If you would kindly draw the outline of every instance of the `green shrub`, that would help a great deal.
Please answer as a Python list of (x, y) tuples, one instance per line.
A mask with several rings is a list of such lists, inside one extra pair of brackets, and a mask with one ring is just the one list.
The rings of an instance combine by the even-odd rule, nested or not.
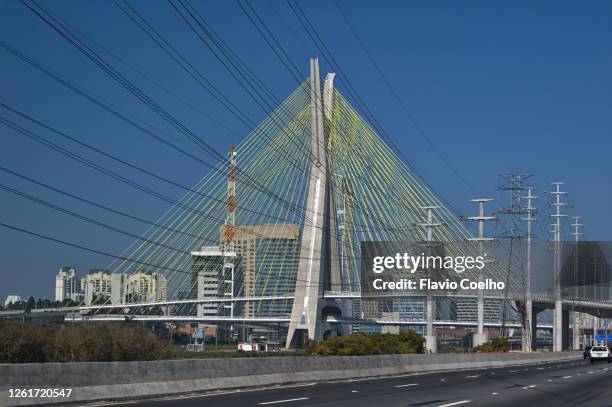
[(486, 353), (497, 352), (508, 352), (510, 347), (509, 342), (506, 338), (494, 338), (487, 342), (474, 348), (474, 352)]
[(45, 326), (7, 321), (0, 321), (0, 363), (28, 363), (61, 362), (116, 361), (143, 360), (156, 360), (168, 357), (171, 352), (170, 344), (148, 331), (138, 326), (126, 325), (99, 324), (83, 325), (53, 325)]
[(333, 336), (321, 341), (308, 340), (305, 346), (305, 352), (307, 355), (328, 356), (347, 356), (368, 355), (391, 354), (418, 353), (423, 353), (424, 338), (413, 331), (406, 331), (399, 334), (356, 333), (358, 334), (341, 337)]

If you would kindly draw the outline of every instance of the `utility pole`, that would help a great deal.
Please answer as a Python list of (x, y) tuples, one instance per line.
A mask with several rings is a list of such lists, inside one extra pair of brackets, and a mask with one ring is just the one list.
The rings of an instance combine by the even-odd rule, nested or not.
[[(574, 283), (575, 297), (578, 297), (577, 277), (578, 275), (578, 253), (580, 236), (585, 233), (580, 232), (580, 227), (585, 225), (578, 223), (582, 216), (573, 216), (574, 222), (569, 226), (573, 227), (573, 231), (570, 233), (574, 238), (575, 245), (574, 256)], [(579, 343), (583, 339), (584, 319), (584, 315), (581, 311), (580, 313), (574, 313), (574, 326), (573, 331), (574, 335), (574, 349), (577, 350), (582, 349), (583, 344)]]
[(527, 217), (522, 219), (527, 222), (527, 243), (526, 286), (526, 298), (525, 305), (526, 309), (525, 314), (524, 331), (522, 347), (523, 351), (528, 352), (533, 351), (534, 336), (537, 336), (537, 332), (533, 332), (533, 311), (532, 288), (532, 223), (538, 219), (533, 215), (536, 213), (536, 209), (533, 205), (533, 200), (539, 197), (532, 195), (533, 188), (529, 187), (528, 190), (528, 195), (523, 198), (527, 199), (527, 205), (525, 209), (527, 212)]
[(552, 182), (555, 186), (556, 190), (547, 193), (553, 195), (554, 199), (550, 206), (556, 207), (555, 214), (549, 215), (555, 219), (554, 228), (554, 293), (555, 303), (553, 329), (553, 351), (558, 352), (563, 351), (563, 317), (561, 293), (561, 218), (568, 215), (561, 214), (561, 207), (568, 204), (565, 202), (561, 202), (561, 196), (568, 193), (559, 189), (564, 182)]
[[(477, 198), (469, 200), (478, 204), (479, 210), (478, 216), (469, 217), (466, 219), (478, 222), (478, 238), (470, 238), (467, 240), (478, 242), (479, 256), (484, 256), (484, 242), (495, 240), (484, 236), (484, 226), (486, 221), (491, 221), (497, 218), (494, 216), (485, 216), (485, 203), (493, 200), (489, 198)], [(488, 342), (488, 337), (484, 332), (484, 289), (479, 288), (477, 294), (477, 332), (473, 337), (473, 346), (475, 347), (484, 343)], [(478, 280), (479, 286), (484, 280), (483, 271), (481, 268), (478, 272)]]
[[(426, 343), (426, 350), (430, 353), (437, 353), (437, 338), (433, 326), (435, 307), (433, 295), (429, 289), (426, 298), (426, 333), (425, 337)], [(434, 228), (441, 226), (442, 223), (433, 221), (433, 210), (439, 208), (439, 206), (426, 206), (420, 208), (426, 210), (427, 216), (427, 221), (424, 223), (418, 223), (417, 225), (426, 228), (426, 241), (430, 244), (433, 240), (433, 232)]]

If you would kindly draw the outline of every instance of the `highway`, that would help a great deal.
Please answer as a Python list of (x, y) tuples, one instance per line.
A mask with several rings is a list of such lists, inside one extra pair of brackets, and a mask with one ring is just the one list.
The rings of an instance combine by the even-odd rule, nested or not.
[(145, 400), (131, 400), (126, 402), (85, 404), (89, 406), (120, 405), (162, 407), (179, 406), (187, 407), (204, 405), (217, 407), (262, 406), (284, 407), (301, 406), (351, 407), (364, 406), (440, 407), (463, 406), (514, 406), (518, 405), (557, 406), (612, 406), (612, 365), (604, 362), (591, 364), (588, 360), (577, 359), (573, 362), (541, 364), (399, 376), (371, 379), (364, 379), (322, 383), (311, 383), (289, 386), (277, 386), (260, 389), (250, 389), (187, 395)]

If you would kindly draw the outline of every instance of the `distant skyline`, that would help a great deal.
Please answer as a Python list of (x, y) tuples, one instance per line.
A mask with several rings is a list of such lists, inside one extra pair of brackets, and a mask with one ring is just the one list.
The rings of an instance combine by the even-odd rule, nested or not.
[[(341, 8), (401, 100), (445, 159), (441, 160), (392, 95), (332, 1), (300, 1), (301, 6), (344, 73), (338, 73), (338, 87), (346, 96), (348, 83), (354, 87), (401, 152), (432, 188), (462, 214), (473, 214), (477, 208), (467, 200), (479, 196), (495, 198), (490, 210), (508, 206), (509, 195), (496, 190), (498, 173), (531, 173), (541, 211), (537, 238), (548, 239), (549, 190), (553, 181), (563, 181), (569, 204), (564, 213), (583, 216), (586, 240), (612, 240), (612, 75), (612, 2), (596, 1), (431, 2), (421, 1), (337, 1)], [(249, 129), (201, 88), (130, 21), (112, 1), (39, 1), (46, 9), (81, 34), (93, 49), (222, 154), (249, 134)], [(0, 47), (0, 102), (30, 115), (77, 138), (188, 186), (197, 183), (209, 170), (149, 138), (25, 64)], [(124, 112), (158, 129), (183, 148), (193, 150), (204, 161), (214, 164), (216, 159), (200, 151), (104, 73), (18, 1), (0, 1), (0, 39)], [(150, 219), (157, 219), (169, 206), (64, 157), (1, 125), (0, 166), (78, 195)], [(2, 257), (0, 299), (9, 294), (53, 298), (55, 272), (64, 265), (73, 265), (81, 276), (91, 268), (104, 268), (112, 259), (32, 237), (0, 226)], [(298, 85), (235, 2), (192, 2), (196, 9), (281, 101)], [(165, 1), (127, 1), (196, 66), (252, 121), (259, 124), (266, 116)], [(112, 254), (121, 254), (132, 239), (58, 213), (0, 189), (0, 221)], [(284, 1), (265, 0), (251, 3), (306, 79), (309, 57), (320, 57), (322, 74), (332, 70)], [(143, 225), (81, 203), (0, 171), (0, 183), (139, 234), (146, 230)], [(100, 158), (57, 137), (52, 140), (177, 199), (182, 191)], [(33, 126), (0, 106), (0, 115), (44, 135), (51, 134)], [(503, 225), (489, 227), (490, 235), (503, 232)], [(459, 173), (459, 177), (450, 170), (445, 161)]]

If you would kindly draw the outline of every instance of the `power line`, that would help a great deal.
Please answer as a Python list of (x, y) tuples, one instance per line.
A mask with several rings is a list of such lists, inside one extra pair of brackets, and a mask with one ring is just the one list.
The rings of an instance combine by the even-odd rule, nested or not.
[(12, 225), (0, 222), (0, 226), (29, 235), (61, 244), (97, 254), (133, 263), (139, 264), (158, 269), (183, 273), (190, 273), (178, 269), (160, 266), (146, 262), (141, 261), (117, 255), (84, 246), (66, 241), (46, 235), (38, 233)]
[[(84, 165), (123, 183), (166, 202), (179, 207), (190, 212), (197, 214), (215, 221), (221, 221), (207, 213), (201, 211), (188, 206), (152, 189), (127, 178), (90, 161), (56, 144), (49, 141), (10, 121), (0, 117), (0, 123), (31, 139), (40, 143), (59, 153), (68, 157)], [(255, 212), (260, 215), (269, 216), (263, 213)]]
[[(125, 115), (117, 111), (97, 98), (86, 92), (80, 89), (59, 75), (51, 71), (41, 64), (28, 57), (13, 47), (1, 40), (0, 45), (6, 50), (23, 61), (32, 66), (91, 102), (150, 136), (176, 150), (203, 165), (218, 172), (223, 169), (213, 165), (203, 160), (191, 153), (171, 143), (147, 129)], [(287, 202), (277, 195), (272, 193), (262, 186), (251, 177), (246, 174), (243, 170), (239, 169), (239, 174), (245, 177), (247, 182), (256, 186), (257, 189), (272, 197), (294, 212), (301, 210), (308, 210)]]
[(361, 47), (374, 67), (385, 83), (385, 84), (413, 125), (418, 132), (446, 166), (460, 181), (474, 192), (477, 190), (468, 182), (466, 178), (461, 175), (456, 168), (454, 168), (431, 139), (424, 131), (416, 119), (413, 113), (409, 110), (404, 102), (397, 93), (395, 89), (374, 58), (350, 21), (340, 6), (337, 0), (333, 1), (340, 14)]
[(29, 200), (43, 206), (50, 208), (54, 210), (71, 216), (75, 218), (95, 225), (139, 240), (183, 254), (189, 254), (189, 252), (155, 241), (146, 238), (117, 227), (112, 226), (108, 224), (80, 214), (76, 212), (66, 209), (34, 196), (0, 183), (0, 189), (10, 192), (16, 195)]
[[(410, 162), (399, 148), (395, 144), (392, 139), (379, 123), (375, 116), (374, 116), (352, 84), (327, 47), (301, 7), (298, 2), (287, 1), (287, 3), (292, 10), (298, 21), (331, 67), (341, 74), (341, 79), (347, 86), (347, 90), (361, 109), (371, 124), (391, 147), (402, 163), (408, 167), (433, 193), (433, 189), (431, 186), (410, 163)], [(447, 201), (440, 194), (435, 194), (447, 207), (451, 208), (454, 212), (459, 213), (460, 211)]]
[[(32, 0), (39, 10), (37, 10), (24, 0), (20, 1), (51, 28), (109, 76), (140, 100), (169, 124), (174, 127), (206, 152), (212, 157), (220, 161), (224, 160), (224, 156), (217, 152), (214, 148), (177, 119), (161, 106), (152, 99), (127, 78), (115, 69), (94, 51), (69, 30), (59, 21), (51, 15), (47, 13), (45, 9)], [(47, 16), (43, 15), (44, 12)]]
[[(9, 106), (0, 101), (0, 106), (54, 133), (79, 145), (97, 153), (103, 156), (156, 179), (191, 193), (210, 199), (219, 203), (225, 204), (226, 200), (196, 190), (162, 176), (138, 166), (84, 142), (73, 137), (64, 132), (50, 126), (37, 120), (32, 117)], [(237, 206), (242, 210), (252, 213), (266, 216), (276, 220), (285, 220), (271, 215), (266, 215), (260, 212), (255, 211), (245, 206)]]
[(40, 186), (60, 194), (95, 207), (108, 211), (115, 214), (153, 226), (157, 227), (193, 238), (198, 239), (203, 239), (203, 237), (157, 223), (107, 206), (68, 192), (58, 188), (16, 172), (4, 167), (0, 166), (0, 170), (19, 178)]

